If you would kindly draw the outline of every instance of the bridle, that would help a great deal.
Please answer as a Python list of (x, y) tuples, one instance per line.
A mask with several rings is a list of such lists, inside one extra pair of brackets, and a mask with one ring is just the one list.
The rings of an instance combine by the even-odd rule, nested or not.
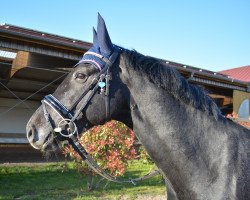
[[(106, 58), (100, 54), (92, 52), (86, 52), (85, 55), (89, 54), (98, 58), (105, 62), (105, 66), (103, 68), (93, 80), (84, 92), (74, 104), (68, 109), (55, 97), (52, 94), (46, 95), (42, 101), (42, 105), (44, 116), (54, 132), (59, 133), (66, 141), (67, 139), (69, 143), (74, 149), (91, 168), (100, 175), (105, 178), (111, 181), (119, 183), (131, 183), (135, 185), (136, 182), (153, 177), (161, 173), (157, 170), (152, 172), (140, 178), (123, 180), (119, 180), (115, 177), (107, 173), (101, 168), (99, 166), (80, 143), (78, 140), (78, 131), (76, 126), (75, 121), (81, 113), (86, 107), (100, 87), (100, 94), (104, 95), (105, 100), (106, 114), (106, 121), (110, 120), (110, 99), (109, 94), (111, 75), (111, 67), (113, 66), (119, 55), (120, 50), (116, 49), (111, 55), (109, 59)], [(47, 109), (47, 105), (58, 114), (62, 119), (57, 125), (56, 128), (51, 117)], [(63, 126), (68, 128), (66, 131), (62, 129)]]
[[(119, 54), (119, 52), (118, 51), (114, 51), (112, 55), (111, 54), (110, 59), (108, 59), (99, 54), (92, 52), (86, 52), (84, 55), (90, 54), (102, 59), (105, 63), (106, 63), (104, 67), (92, 81), (85, 91), (71, 107), (72, 108), (68, 109), (55, 97), (52, 94), (46, 95), (42, 101), (44, 112), (47, 120), (48, 114), (48, 113), (45, 106), (46, 105), (50, 106), (61, 118), (66, 119), (70, 119), (71, 122), (74, 122), (82, 111), (84, 109), (85, 109), (88, 104), (99, 88), (101, 88), (101, 90), (100, 94), (104, 95), (105, 97), (106, 116), (106, 120), (110, 119), (110, 114), (109, 93), (109, 89), (110, 85), (111, 75), (110, 69), (116, 60)], [(82, 100), (88, 93), (89, 95), (87, 98), (83, 103)], [(75, 110), (75, 112), (73, 115), (73, 110)]]

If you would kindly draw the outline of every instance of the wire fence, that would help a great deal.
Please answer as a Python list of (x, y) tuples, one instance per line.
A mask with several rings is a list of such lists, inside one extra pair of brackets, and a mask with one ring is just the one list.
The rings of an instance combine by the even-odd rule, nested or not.
[[(31, 111), (34, 111), (34, 108), (31, 108), (26, 102), (36, 95), (37, 94), (44, 90), (48, 88), (50, 88), (50, 90), (54, 90), (60, 81), (68, 74), (69, 74), (72, 68), (61, 68), (57, 69), (45, 68), (31, 66), (27, 66), (23, 68), (19, 66), (13, 67), (12, 68), (12, 64), (8, 63), (0, 62), (0, 65), (10, 67), (10, 70), (23, 70), (21, 69), (30, 70), (35, 70), (34, 74), (35, 73), (39, 73), (38, 74), (42, 72), (51, 73), (55, 73), (55, 78), (52, 80), (48, 82), (44, 82), (40, 80), (32, 80), (32, 76), (31, 79), (25, 79), (15, 78), (15, 75), (11, 77), (7, 75), (7, 77), (0, 77), (0, 91), (4, 90), (10, 93), (13, 100), (14, 99), (18, 100), (18, 102), (7, 109), (0, 113), (0, 117), (7, 114), (8, 113), (22, 104), (26, 107), (25, 108)], [(17, 84), (19, 88), (22, 87), (22, 84), (30, 84), (38, 86), (40, 88), (23, 99), (20, 98), (12, 88), (8, 87), (8, 83), (13, 83)]]

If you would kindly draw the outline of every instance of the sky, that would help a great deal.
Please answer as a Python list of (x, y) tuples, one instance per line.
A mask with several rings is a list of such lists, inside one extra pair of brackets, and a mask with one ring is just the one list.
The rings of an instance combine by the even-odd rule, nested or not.
[(105, 20), (111, 39), (113, 43), (128, 49), (134, 49), (143, 54), (213, 71), (218, 71), (243, 66), (250, 65), (250, 0), (182, 0), (150, 0), (125, 0), (127, 1), (103, 0), (39, 0), (0, 0), (1, 4), (0, 19), (0, 23), (7, 23), (46, 32), (81, 40), (92, 42), (92, 26), (96, 27), (98, 11)]

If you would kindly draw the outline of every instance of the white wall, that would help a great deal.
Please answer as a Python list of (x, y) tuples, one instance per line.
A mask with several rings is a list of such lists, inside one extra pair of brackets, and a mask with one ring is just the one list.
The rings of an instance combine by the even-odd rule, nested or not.
[[(23, 103), (19, 104), (21, 100), (11, 99), (6, 99), (0, 98), (0, 143), (28, 143), (27, 139), (26, 138), (26, 132), (25, 128), (28, 121), (31, 116), (34, 112), (39, 106), (41, 102), (31, 101), (25, 101), (25, 103)], [(15, 108), (12, 107), (15, 106)]]

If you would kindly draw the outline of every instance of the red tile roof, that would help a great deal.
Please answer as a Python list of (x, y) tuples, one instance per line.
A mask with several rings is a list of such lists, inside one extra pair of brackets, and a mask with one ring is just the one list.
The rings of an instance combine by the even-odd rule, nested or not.
[(247, 82), (250, 82), (250, 65), (246, 66), (230, 69), (221, 71), (219, 73), (225, 74), (229, 76), (231, 78), (236, 79)]

